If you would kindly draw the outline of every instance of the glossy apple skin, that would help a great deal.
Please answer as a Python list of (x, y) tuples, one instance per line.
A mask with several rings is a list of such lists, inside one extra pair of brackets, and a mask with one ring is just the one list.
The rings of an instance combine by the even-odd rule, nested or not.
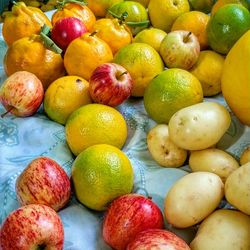
[(34, 246), (47, 246), (46, 249), (53, 250), (63, 250), (64, 234), (63, 225), (61, 219), (53, 209), (47, 206), (38, 204), (30, 204), (32, 205), (23, 206), (9, 214), (9, 215), (4, 222), (0, 231), (0, 250), (23, 250), (38, 249)]
[(151, 229), (143, 231), (136, 236), (133, 241), (130, 242), (127, 246), (126, 250), (171, 250), (190, 250), (190, 248), (185, 241), (173, 233), (169, 231), (160, 229)]
[(25, 71), (18, 71), (11, 75), (5, 80), (1, 86), (0, 91), (0, 101), (7, 111), (17, 116), (22, 117), (31, 116), (37, 111), (41, 104), (43, 100), (44, 95), (44, 91), (43, 86), (40, 80), (33, 74), (29, 72)]
[(196, 36), (192, 33), (188, 31), (185, 31), (180, 30), (176, 31), (173, 31), (169, 33), (168, 34), (164, 39), (165, 44), (164, 48), (160, 48), (160, 53), (162, 56), (165, 63), (168, 68), (179, 68), (187, 70), (191, 68), (196, 62), (198, 58), (200, 51), (200, 47), (199, 42)]
[(137, 194), (128, 194), (119, 197), (112, 202), (105, 216), (103, 223), (103, 238), (108, 245), (115, 249), (120, 250), (126, 249), (127, 244), (133, 240), (138, 233), (147, 229), (159, 229), (163, 228), (164, 223), (163, 218), (161, 211), (157, 205), (150, 199), (144, 196)]
[(89, 89), (91, 97), (94, 102), (111, 106), (115, 106), (119, 105), (129, 98), (131, 94), (133, 82), (130, 74), (126, 70), (125, 68), (120, 65), (113, 63), (104, 63), (96, 68), (92, 74), (89, 81)]
[(16, 181), (16, 191), (17, 197), (21, 205), (36, 204), (43, 204), (49, 206), (57, 211), (66, 205), (69, 200), (71, 192), (70, 180), (66, 173), (63, 169), (58, 163), (51, 159), (47, 157), (38, 157), (31, 162), (24, 170), (19, 176)]
[(88, 31), (85, 25), (78, 18), (72, 17), (67, 17), (58, 20), (53, 27), (51, 31), (51, 37), (54, 42), (63, 50), (65, 51), (69, 44), (75, 39), (79, 37)]

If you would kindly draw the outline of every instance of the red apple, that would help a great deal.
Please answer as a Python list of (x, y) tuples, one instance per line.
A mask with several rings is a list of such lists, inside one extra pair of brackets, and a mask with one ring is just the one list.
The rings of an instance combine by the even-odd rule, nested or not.
[(132, 79), (130, 75), (125, 68), (120, 65), (113, 63), (104, 63), (97, 67), (92, 74), (89, 81), (89, 88), (90, 94), (94, 102), (111, 106), (116, 106), (120, 104), (130, 97), (132, 89)]
[(61, 219), (54, 210), (47, 206), (38, 204), (32, 204), (30, 205), (24, 206), (10, 213), (4, 222), (0, 230), (0, 249), (5, 250), (21, 250), (40, 249), (63, 250), (64, 234), (63, 225)]
[(65, 18), (59, 19), (54, 25), (51, 31), (51, 37), (52, 39), (61, 49), (65, 51), (68, 46), (71, 42), (72, 41), (88, 31), (85, 25), (78, 18), (72, 17), (67, 17)]
[(0, 91), (0, 101), (7, 111), (7, 112), (1, 115), (2, 117), (9, 112), (17, 116), (24, 117), (33, 115), (37, 111), (43, 100), (44, 95), (44, 91), (43, 86), (40, 80), (32, 73), (25, 71), (18, 71), (11, 75), (5, 80), (1, 86)]
[(185, 241), (173, 233), (169, 231), (160, 229), (151, 229), (143, 231), (136, 236), (133, 241), (130, 242), (127, 246), (126, 250), (142, 250), (140, 249), (147, 250), (157, 249), (164, 250), (190, 250), (190, 248)]
[(157, 205), (150, 199), (138, 194), (128, 194), (119, 197), (113, 201), (108, 209), (104, 219), (102, 232), (105, 242), (113, 248), (119, 250), (126, 249), (127, 244), (133, 240), (138, 233), (147, 229), (159, 229), (163, 228), (164, 223), (163, 218), (161, 211)]
[(200, 51), (200, 47), (199, 42), (196, 36), (192, 33), (188, 31), (180, 30), (176, 30), (178, 31), (173, 31), (169, 33), (168, 34), (163, 40), (160, 46), (160, 54), (162, 57), (165, 63), (168, 68), (180, 68), (188, 70), (189, 69), (195, 64), (198, 58)]
[(68, 201), (70, 197), (71, 191), (70, 184), (70, 180), (66, 173), (63, 169), (58, 163), (51, 159), (47, 157), (38, 157), (32, 161), (24, 170), (17, 179), (16, 184), (16, 193), (19, 201), (21, 205), (34, 204), (43, 204), (51, 207), (57, 211), (63, 207)]

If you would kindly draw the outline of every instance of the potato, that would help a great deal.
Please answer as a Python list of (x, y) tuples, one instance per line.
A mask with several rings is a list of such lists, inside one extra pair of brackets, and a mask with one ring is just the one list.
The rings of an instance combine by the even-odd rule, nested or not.
[(201, 224), (195, 237), (191, 243), (190, 246), (192, 250), (250, 250), (250, 218), (246, 215), (238, 211), (221, 209), (214, 212), (205, 219)]
[(246, 147), (248, 148), (245, 148), (240, 157), (240, 165), (244, 165), (245, 163), (250, 162), (250, 146)]
[(190, 150), (200, 150), (208, 148), (217, 143), (221, 138), (229, 127), (231, 122), (231, 118), (229, 113), (225, 107), (217, 103), (213, 102), (204, 102), (189, 106), (178, 111), (170, 118), (169, 125), (169, 135), (171, 140), (178, 146), (185, 149)]
[(241, 211), (249, 215), (250, 215), (250, 162), (248, 162), (236, 170), (231, 174), (230, 174), (225, 183), (225, 196), (227, 201), (235, 207)]
[(164, 167), (178, 167), (182, 166), (185, 161), (187, 157), (187, 151), (178, 147), (170, 140), (168, 130), (168, 126), (165, 124), (159, 124), (152, 128), (147, 135), (147, 141), (148, 149), (151, 155), (156, 162), (160, 165)]
[(165, 201), (164, 211), (167, 221), (175, 227), (180, 228), (185, 228), (196, 224), (200, 222), (207, 216), (214, 211), (219, 204), (224, 194), (224, 185), (219, 176), (215, 174), (208, 172), (195, 172), (187, 175), (178, 180), (171, 188), (166, 196)]
[(221, 177), (222, 181), (225, 182), (226, 178), (235, 170), (239, 167), (239, 165), (235, 158), (226, 152), (222, 150), (214, 148), (209, 148), (211, 149), (207, 149), (198, 151), (192, 151), (189, 160), (189, 165), (193, 172), (199, 171), (203, 171), (212, 172), (216, 174)]

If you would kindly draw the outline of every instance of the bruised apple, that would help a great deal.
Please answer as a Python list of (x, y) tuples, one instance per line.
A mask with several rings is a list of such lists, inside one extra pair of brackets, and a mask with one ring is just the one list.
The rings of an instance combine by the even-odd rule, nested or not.
[(106, 243), (115, 249), (120, 250), (126, 249), (127, 244), (133, 240), (137, 234), (145, 230), (150, 229), (159, 229), (163, 228), (164, 223), (163, 218), (161, 211), (157, 205), (150, 199), (144, 196), (137, 194), (128, 194), (119, 197), (112, 202), (109, 208), (106, 213), (103, 224), (103, 232), (102, 230), (103, 237)]
[(161, 229), (151, 229), (143, 231), (136, 236), (133, 241), (130, 242), (127, 247), (126, 250), (150, 250), (154, 249), (165, 250), (190, 250), (190, 249), (186, 242), (182, 239), (173, 233), (169, 231)]

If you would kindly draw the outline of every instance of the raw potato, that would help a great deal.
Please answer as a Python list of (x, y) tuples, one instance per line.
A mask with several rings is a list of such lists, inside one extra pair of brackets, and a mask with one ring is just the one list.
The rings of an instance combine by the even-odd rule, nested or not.
[(250, 215), (250, 162), (248, 162), (233, 172), (227, 179), (225, 183), (225, 196), (227, 201), (235, 207), (248, 215)]
[(180, 228), (185, 228), (196, 224), (200, 222), (211, 213), (214, 211), (219, 204), (224, 194), (224, 185), (219, 176), (215, 174), (208, 172), (195, 172), (187, 175), (178, 180), (172, 187), (169, 191), (165, 199), (165, 204), (164, 210), (167, 221), (175, 227)]
[(187, 151), (178, 147), (170, 140), (168, 130), (168, 126), (165, 124), (159, 124), (152, 128), (149, 132), (147, 136), (147, 141), (148, 149), (151, 155), (156, 162), (160, 165), (164, 167), (178, 167), (182, 166), (185, 161), (187, 157)]
[(246, 215), (238, 211), (221, 209), (214, 212), (202, 222), (194, 239), (191, 243), (190, 246), (192, 250), (250, 250), (250, 218)]
[(244, 165), (245, 163), (250, 162), (250, 146), (246, 148), (242, 153), (240, 157), (240, 165)]
[(185, 149), (190, 150), (200, 150), (208, 148), (217, 143), (225, 133), (229, 127), (231, 122), (231, 118), (229, 113), (225, 107), (218, 103), (212, 102), (205, 102), (189, 106), (178, 111), (172, 116), (169, 122), (169, 135), (171, 140), (178, 146)]
[(192, 151), (189, 160), (189, 165), (193, 172), (200, 171), (206, 171), (214, 173), (221, 177), (222, 181), (225, 182), (226, 178), (235, 170), (239, 168), (239, 165), (235, 158), (226, 152), (222, 150), (214, 148), (209, 148), (211, 149), (207, 149), (198, 151)]

